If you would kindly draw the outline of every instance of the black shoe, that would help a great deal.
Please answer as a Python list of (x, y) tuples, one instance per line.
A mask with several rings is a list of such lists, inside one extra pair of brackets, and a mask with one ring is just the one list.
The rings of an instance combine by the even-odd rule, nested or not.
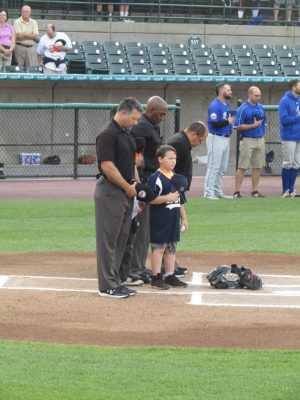
[(145, 283), (143, 284), (150, 284), (151, 282), (151, 275), (150, 275), (147, 273), (143, 273), (140, 275), (140, 279)]
[(130, 289), (129, 288), (125, 286), (120, 286), (122, 287), (122, 291), (126, 294), (130, 295), (128, 296), (132, 296), (136, 295), (137, 291), (136, 293), (136, 290)]
[(174, 274), (173, 274), (165, 277), (165, 282), (169, 285), (175, 287), (182, 287), (184, 288), (188, 286), (188, 284), (178, 279), (176, 275)]
[(236, 191), (233, 196), (233, 198), (242, 198), (242, 196), (239, 191)]
[(185, 273), (177, 267), (176, 267), (174, 271), (174, 276), (175, 274), (178, 278), (186, 276), (185, 275)]
[(255, 198), (261, 198), (266, 197), (257, 191), (255, 191), (251, 193), (251, 196)]
[(152, 275), (151, 287), (156, 289), (165, 290), (169, 289), (169, 286), (165, 281), (162, 274)]
[(188, 270), (189, 269), (184, 267), (178, 266), (174, 269), (184, 273), (185, 274), (186, 274)]
[(125, 286), (120, 286), (120, 287), (113, 289), (101, 291), (99, 291), (99, 296), (103, 297), (120, 298), (126, 298), (130, 296), (129, 292), (128, 292), (123, 289), (124, 287)]

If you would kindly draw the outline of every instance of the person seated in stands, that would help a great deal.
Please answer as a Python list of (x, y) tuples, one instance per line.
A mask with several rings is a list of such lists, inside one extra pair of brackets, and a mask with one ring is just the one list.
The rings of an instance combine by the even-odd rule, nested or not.
[(250, 12), (250, 7), (251, 9), (251, 14), (252, 18), (256, 18), (258, 16), (259, 10), (259, 0), (240, 0), (240, 5), (238, 11), (238, 18), (241, 19), (245, 16), (248, 17), (248, 16)]
[(103, 17), (103, 13), (104, 15), (104, 20), (112, 20), (113, 14), (113, 3), (109, 4), (107, 4), (107, 13), (104, 14), (103, 9), (103, 4), (101, 3), (97, 3), (96, 6), (96, 12), (98, 15), (99, 16), (95, 19), (97, 20), (101, 20)]
[(273, 10), (274, 20), (275, 22), (278, 21), (279, 10), (281, 5), (286, 5), (286, 20), (287, 22), (291, 22), (292, 12), (293, 5), (295, 5), (295, 0), (274, 0), (274, 6)]
[(66, 34), (62, 32), (56, 32), (55, 26), (52, 24), (46, 24), (46, 34), (42, 36), (37, 49), (37, 53), (39, 65), (43, 67), (44, 74), (64, 74), (67, 72), (65, 58), (66, 52), (71, 50), (72, 46), (70, 38)]
[(12, 25), (7, 23), (8, 18), (8, 14), (7, 10), (0, 9), (0, 67), (5, 66), (11, 66), (12, 54), (15, 46), (15, 42), (14, 29)]

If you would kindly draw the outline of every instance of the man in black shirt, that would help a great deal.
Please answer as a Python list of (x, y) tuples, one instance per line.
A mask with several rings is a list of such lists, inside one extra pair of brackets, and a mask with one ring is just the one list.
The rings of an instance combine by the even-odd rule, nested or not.
[(100, 172), (95, 191), (94, 197), (95, 203), (97, 268), (98, 275), (99, 295), (103, 297), (120, 298), (128, 297), (137, 293), (120, 284), (119, 271), (130, 229), (133, 199), (136, 194), (134, 179), (138, 178), (135, 167), (135, 141), (129, 131), (138, 121), (143, 108), (135, 98), (126, 98), (120, 102), (114, 119), (106, 124), (102, 129), (96, 140), (96, 147), (98, 166)]
[(174, 172), (183, 175), (187, 178), (188, 182), (188, 186), (186, 190), (189, 190), (191, 185), (193, 168), (191, 152), (192, 148), (197, 146), (201, 144), (207, 138), (208, 134), (208, 130), (205, 124), (201, 121), (197, 121), (192, 123), (185, 129), (177, 133), (169, 139), (167, 143), (175, 148), (177, 157)]

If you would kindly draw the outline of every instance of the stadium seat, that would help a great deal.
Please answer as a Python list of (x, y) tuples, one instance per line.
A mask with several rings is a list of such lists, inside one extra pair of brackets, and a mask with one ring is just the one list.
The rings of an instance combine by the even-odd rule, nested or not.
[(191, 53), (193, 57), (203, 56), (207, 56), (206, 57), (211, 55), (211, 52), (209, 48), (190, 48), (190, 53)]
[(295, 56), (293, 52), (294, 51), (279, 50), (273, 53), (276, 55), (277, 59), (280, 58), (293, 58), (291, 57)]
[(171, 68), (168, 68), (168, 66), (160, 65), (153, 65), (152, 64), (151, 69), (154, 75), (173, 75), (173, 72)]
[(169, 52), (173, 52), (174, 50), (178, 50), (187, 51), (188, 53), (188, 48), (185, 44), (181, 43), (170, 43), (168, 46)]
[(208, 66), (202, 65), (195, 65), (196, 74), (199, 75), (217, 75), (217, 73), (215, 69), (214, 65), (206, 65)]
[(284, 76), (289, 76), (294, 77), (292, 76), (299, 77), (300, 73), (300, 69), (299, 66), (291, 66), (287, 67), (282, 67), (283, 72)]
[(146, 49), (147, 48), (137, 47), (128, 47), (130, 48), (125, 48), (125, 53), (126, 53), (128, 57), (133, 56), (137, 56), (145, 58), (148, 57), (148, 53)]
[(237, 65), (239, 68), (244, 67), (254, 68), (256, 69), (258, 68), (258, 64), (255, 58), (241, 57), (236, 59)]
[(221, 56), (224, 57), (228, 57), (232, 56), (232, 54), (231, 49), (227, 47), (223, 49), (221, 48), (211, 49), (211, 54), (215, 57)]
[(156, 66), (161, 66), (169, 70), (171, 70), (172, 69), (170, 61), (168, 57), (160, 56), (150, 56), (150, 60), (151, 68), (158, 67)]
[(104, 48), (104, 50), (105, 53), (107, 58), (110, 56), (117, 56), (125, 58), (125, 52), (123, 47), (108, 47)]
[(274, 45), (273, 48), (273, 52), (277, 53), (277, 52), (281, 51), (279, 52), (287, 52), (285, 53), (291, 52), (291, 54), (293, 50), (290, 46), (283, 44), (277, 44), (279, 45)]
[(67, 52), (65, 58), (66, 61), (75, 60), (84, 60), (84, 56), (81, 50), (77, 48), (76, 48), (69, 51)]
[(112, 74), (119, 74), (123, 75), (125, 74), (129, 74), (129, 70), (128, 69), (125, 65), (121, 64), (110, 64), (112, 65), (108, 65), (109, 69), (109, 73)]
[(281, 76), (283, 75), (282, 72), (278, 66), (268, 66), (270, 67), (265, 66), (261, 66), (261, 69), (260, 67), (263, 76)]
[(261, 75), (261, 71), (255, 68), (248, 66), (250, 67), (244, 66), (239, 67), (239, 68), (241, 75), (246, 76), (257, 76)]
[(291, 57), (277, 57), (278, 63), (283, 67), (294, 67), (299, 65), (298, 60), (296, 56), (294, 55)]
[(107, 41), (103, 43), (103, 47), (105, 50), (109, 48), (115, 47), (120, 48), (123, 50), (124, 46), (118, 41)]
[[(105, 58), (98, 55), (86, 55), (86, 67), (87, 73), (93, 73), (91, 74), (98, 73), (107, 73), (104, 71), (108, 71), (107, 62)], [(99, 71), (103, 71), (104, 72), (99, 72)]]
[(72, 50), (73, 52), (76, 48), (79, 52), (80, 51), (82, 50), (82, 47), (80, 43), (74, 40), (72, 41), (71, 42), (72, 46)]
[(254, 57), (253, 56), (252, 50), (248, 47), (249, 48), (241, 48), (233, 49), (232, 47), (232, 53), (235, 58), (241, 57), (248, 58)]
[(189, 66), (175, 65), (174, 67), (174, 71), (175, 75), (195, 75), (195, 70), (193, 65)]
[(132, 64), (134, 65), (129, 64), (129, 68), (132, 74), (140, 75), (141, 74), (145, 75), (144, 74), (148, 75), (152, 73), (151, 72), (149, 67), (146, 63), (146, 65), (139, 64), (141, 65), (136, 64)]
[(81, 47), (82, 45), (82, 49), (83, 48), (87, 46), (89, 47), (92, 46), (98, 47), (102, 45), (97, 41), (83, 41)]
[(168, 53), (167, 49), (155, 48), (148, 48), (147, 46), (147, 52), (148, 50), (149, 57), (154, 56), (161, 56), (168, 57)]
[(11, 65), (9, 66), (3, 66), (3, 73), (24, 73), (26, 72), (24, 68), (22, 67), (20, 67), (15, 65)]
[(172, 56), (182, 57), (186, 57), (190, 55), (190, 52), (188, 50), (178, 49), (169, 49), (169, 54)]
[(26, 68), (26, 72), (29, 73), (43, 73), (43, 68), (40, 66), (29, 66)]
[(216, 50), (224, 50), (230, 52), (231, 52), (231, 48), (227, 45), (220, 43), (215, 43), (210, 46), (210, 47), (213, 53)]
[(263, 44), (257, 43), (259, 44), (253, 44), (252, 49), (252, 50), (255, 54), (257, 50), (258, 51), (262, 50), (264, 51), (268, 51), (272, 52), (272, 48), (268, 45), (267, 44)]
[(195, 66), (200, 66), (198, 67), (205, 66), (213, 66), (214, 64), (214, 62), (212, 57), (196, 57), (198, 58), (193, 58), (193, 59)]
[(84, 59), (71, 59), (68, 61), (67, 68), (67, 72), (70, 74), (85, 74), (86, 72), (86, 64)]
[(211, 52), (211, 51), (210, 47), (202, 43), (193, 43), (189, 45), (189, 49), (192, 54), (195, 51), (202, 49), (204, 51), (206, 51)]
[(239, 73), (238, 69), (234, 66), (219, 66), (217, 69), (217, 70), (219, 73), (219, 75), (239, 75)]
[(274, 56), (273, 51), (271, 48), (266, 49), (264, 48), (256, 48), (258, 49), (253, 49), (253, 54), (254, 54), (256, 58), (270, 58)]
[(261, 68), (275, 67), (276, 69), (280, 69), (280, 65), (279, 65), (277, 60), (274, 56), (273, 58), (262, 58), (258, 59), (258, 63), (259, 65), (261, 70), (263, 69)]
[(106, 55), (101, 45), (97, 46), (83, 46), (83, 51), (86, 57), (90, 55), (97, 55), (97, 56), (102, 58), (106, 58)]
[(215, 63), (219, 66), (234, 66), (236, 65), (236, 61), (233, 56), (226, 57), (220, 56), (214, 58)]
[(125, 49), (134, 48), (139, 48), (143, 50), (147, 47), (142, 43), (137, 41), (135, 42), (136, 41), (132, 41), (130, 42), (126, 42), (124, 46)]
[(159, 42), (150, 42), (147, 44), (147, 48), (149, 52), (154, 49), (158, 49), (163, 50), (166, 52), (167, 52), (167, 48), (163, 43)]

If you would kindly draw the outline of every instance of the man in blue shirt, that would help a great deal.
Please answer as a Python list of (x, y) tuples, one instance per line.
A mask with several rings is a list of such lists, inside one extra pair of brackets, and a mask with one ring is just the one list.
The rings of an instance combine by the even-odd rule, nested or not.
[(243, 180), (245, 172), (251, 164), (252, 170), (252, 197), (259, 198), (264, 196), (258, 191), (258, 187), (260, 175), (260, 169), (264, 166), (265, 160), (265, 143), (264, 139), (266, 119), (264, 108), (259, 102), (261, 97), (261, 90), (257, 87), (253, 86), (248, 89), (248, 99), (238, 108), (234, 122), (234, 128), (241, 132), (242, 138), (240, 149), (239, 161), (235, 179), (235, 189), (234, 198), (241, 198), (240, 190)]
[(204, 198), (211, 200), (218, 200), (224, 198), (229, 198), (229, 196), (225, 196), (222, 190), (222, 180), (223, 176), (226, 172), (228, 164), (230, 147), (230, 137), (232, 133), (232, 126), (234, 118), (231, 113), (229, 104), (226, 102), (232, 98), (232, 92), (230, 84), (222, 82), (216, 85), (216, 90), (217, 98), (209, 105), (208, 112), (208, 124), (209, 134), (206, 141), (207, 147), (207, 155), (208, 159), (207, 164), (207, 169), (204, 187)]
[(282, 145), (283, 158), (282, 167), (282, 198), (291, 197), (295, 197), (296, 195), (294, 188), (297, 175), (300, 165), (300, 85), (300, 80), (294, 79), (289, 82), (288, 85), (289, 90), (284, 94), (279, 103), (280, 132), (280, 136)]

